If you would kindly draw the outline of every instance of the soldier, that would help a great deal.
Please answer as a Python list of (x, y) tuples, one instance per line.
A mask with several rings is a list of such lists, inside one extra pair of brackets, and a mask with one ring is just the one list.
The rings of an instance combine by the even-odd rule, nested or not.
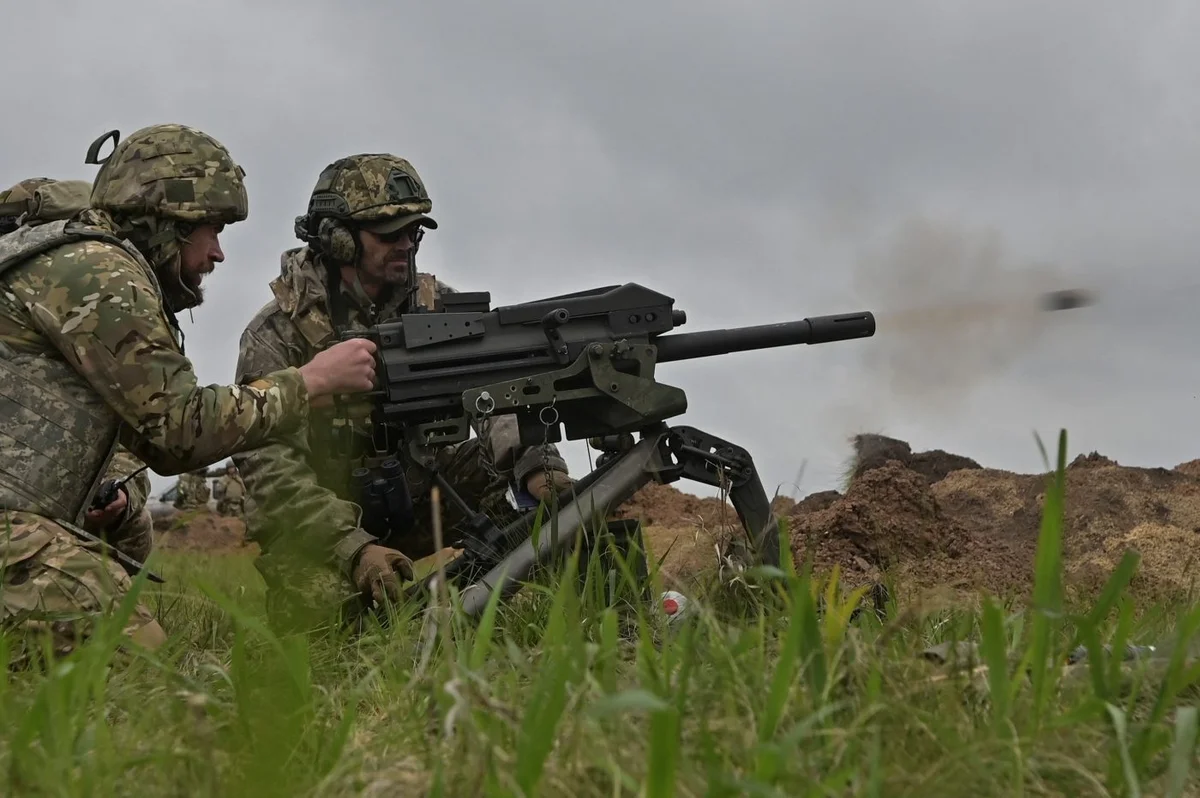
[[(407, 160), (388, 154), (360, 154), (339, 159), (321, 171), (305, 215), (296, 219), (296, 235), (306, 245), (283, 252), (280, 276), (270, 283), (274, 296), (248, 324), (241, 338), (236, 380), (246, 384), (279, 369), (307, 362), (346, 330), (359, 330), (420, 306), (433, 309), (439, 293), (453, 290), (430, 275), (417, 273), (414, 258), (425, 228), (436, 229), (438, 223), (427, 215), (433, 206), (419, 175)], [(410, 559), (431, 554), (429, 487), (408, 476), (419, 527), (405, 536), (402, 553), (384, 546), (363, 528), (350, 485), (351, 473), (369, 450), (369, 405), (351, 410), (352, 420), (330, 404), (314, 409), (307, 429), (233, 457), (248, 490), (247, 534), (263, 551), (257, 564), (268, 586), (268, 608), (277, 623), (309, 623), (289, 613), (319, 613), (352, 586), (362, 597), (376, 602), (399, 595), (400, 575), (411, 570)], [(554, 446), (522, 448), (513, 416), (500, 416), (476, 428), (477, 437), (442, 452), (441, 471), (470, 504), (497, 515), (506, 510), (504, 495), (510, 484), (525, 487), (534, 498), (543, 499), (571, 485), (566, 464)], [(336, 571), (309, 570), (303, 579), (292, 566), (310, 562), (316, 552), (336, 563)], [(445, 527), (452, 543), (457, 510), (447, 506)], [(352, 449), (333, 445), (343, 429), (351, 431)], [(367, 589), (378, 574), (384, 575), (383, 590)]]
[[(21, 228), (0, 238), (0, 426), (6, 433), (0, 441), (0, 505), (9, 534), (0, 541), (0, 620), (9, 631), (50, 632), (56, 652), (67, 652), (125, 597), (131, 579), (103, 549), (76, 534), (118, 442), (160, 474), (175, 475), (304, 427), (312, 399), (368, 389), (374, 382), (374, 346), (368, 342), (346, 342), (300, 368), (279, 369), (245, 386), (200, 385), (184, 352), (175, 314), (203, 301), (202, 279), (224, 258), (218, 238), (225, 226), (247, 218), (247, 201), (242, 171), (222, 145), (202, 132), (179, 125), (157, 125), (140, 130), (116, 145), (95, 176), (89, 208), (68, 219)], [(123, 631), (128, 639), (153, 648), (166, 636), (145, 606), (138, 604)]]
[(233, 516), (242, 519), (244, 511), (245, 486), (233, 463), (229, 463), (226, 468), (226, 472), (217, 482), (215, 493), (217, 500), (217, 512), (224, 516)]
[(211, 495), (207, 480), (207, 468), (200, 468), (184, 474), (180, 475), (173, 506), (181, 510), (200, 507), (206, 507)]
[[(11, 232), (19, 227), (32, 226), (69, 218), (88, 208), (92, 185), (85, 180), (58, 180), (42, 177), (23, 180), (0, 194), (0, 233)], [(135, 560), (144, 561), (149, 555), (153, 541), (153, 520), (146, 503), (150, 490), (149, 476), (143, 471), (120, 486), (117, 498), (106, 507), (87, 511), (83, 529), (99, 536)], [(104, 479), (122, 481), (139, 471), (143, 464), (124, 447), (117, 448)]]

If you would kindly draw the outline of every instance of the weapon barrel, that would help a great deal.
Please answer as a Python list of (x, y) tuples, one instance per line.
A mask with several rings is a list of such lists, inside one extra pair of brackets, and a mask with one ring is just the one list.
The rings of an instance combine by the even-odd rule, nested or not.
[(796, 321), (727, 329), (665, 335), (654, 340), (658, 350), (657, 361), (661, 363), (721, 355), (733, 352), (803, 344), (819, 344), (874, 336), (876, 327), (875, 318), (870, 311), (811, 317)]

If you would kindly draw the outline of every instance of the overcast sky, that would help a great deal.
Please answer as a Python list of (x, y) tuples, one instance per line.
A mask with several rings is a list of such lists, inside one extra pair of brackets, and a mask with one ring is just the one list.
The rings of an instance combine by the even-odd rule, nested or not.
[[(8, 66), (6, 123), (0, 128), (0, 184), (38, 175), (92, 179), (85, 148), (99, 134), (162, 122), (193, 124), (223, 141), (248, 172), (251, 216), (222, 237), (227, 259), (207, 281), (207, 302), (183, 323), (200, 382), (232, 381), (240, 331), (265, 300), (318, 173), (329, 161), (355, 152), (390, 151), (414, 162), (432, 194), (438, 229), (425, 238), (418, 265), (462, 290), (489, 290), (498, 304), (635, 280), (674, 297), (695, 330), (868, 309), (880, 317), (874, 339), (742, 354), (659, 367), (659, 378), (688, 390), (687, 423), (739, 442), (754, 453), (768, 488), (798, 496), (837, 485), (853, 433), (874, 430), (1013, 470), (1041, 469), (1035, 431), (1051, 446), (1060, 426), (1069, 430), (1071, 455), (1096, 450), (1127, 464), (1171, 466), (1200, 455), (1200, 373), (1194, 353), (1200, 241), (1200, 4), (1008, 0), (796, 3), (753, 0), (643, 2), (264, 2), (212, 0), (201, 5), (117, 1), (5, 3), (0, 46)], [(1099, 305), (1070, 313), (1033, 313), (1038, 290), (1077, 286), (1098, 292)], [(564, 446), (576, 473), (587, 468), (587, 450), (578, 441)]]

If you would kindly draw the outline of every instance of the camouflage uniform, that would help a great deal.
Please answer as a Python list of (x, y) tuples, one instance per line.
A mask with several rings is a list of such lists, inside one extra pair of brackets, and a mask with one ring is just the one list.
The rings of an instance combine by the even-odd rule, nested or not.
[[(0, 194), (0, 232), (9, 232), (19, 227), (28, 227), (70, 218), (89, 207), (92, 185), (84, 180), (57, 180), (43, 177), (23, 180)], [(153, 519), (146, 505), (150, 490), (149, 476), (143, 472), (124, 484), (127, 504), (122, 516), (105, 530), (90, 530), (135, 560), (143, 561), (149, 556), (153, 541)], [(143, 464), (126, 448), (118, 447), (103, 480), (123, 480), (139, 470)]]
[(187, 509), (207, 506), (211, 494), (207, 479), (207, 469), (199, 469), (180, 476), (177, 484), (177, 488), (173, 506), (179, 509)]
[[(178, 339), (179, 279), (181, 238), (196, 224), (230, 224), (247, 217), (243, 173), (220, 144), (204, 134), (175, 124), (142, 129), (118, 144), (97, 175), (88, 209), (67, 220), (22, 228), (0, 238), (0, 427), (6, 434), (0, 438), (0, 503), (9, 533), (0, 543), (3, 624), (6, 628), (29, 631), (50, 628), (57, 652), (67, 651), (126, 594), (131, 578), (101, 548), (74, 535), (119, 444), (161, 474), (170, 475), (215, 462), (303, 426), (307, 418), (307, 389), (297, 369), (281, 369), (248, 386), (200, 386)], [(145, 607), (139, 604), (124, 631), (137, 641), (159, 644), (164, 633)]]
[(217, 498), (217, 512), (222, 515), (242, 518), (244, 514), (246, 488), (241, 478), (231, 465), (226, 474), (220, 477), (217, 483), (215, 494)]
[[(342, 278), (339, 264), (359, 264), (351, 225), (393, 219), (392, 229), (416, 222), (436, 229), (437, 223), (425, 215), (432, 205), (414, 168), (405, 160), (387, 155), (359, 155), (329, 164), (319, 178), (307, 215), (297, 219), (297, 235), (308, 245), (283, 252), (280, 275), (269, 284), (274, 296), (249, 323), (241, 337), (236, 379), (244, 384), (279, 369), (304, 365), (345, 331), (359, 331), (418, 306), (434, 308), (438, 294), (452, 290), (429, 274), (418, 274), (405, 291), (394, 289), (372, 301), (357, 280), (352, 285)], [(268, 606), (313, 612), (353, 593), (349, 585), (358, 553), (378, 539), (363, 528), (351, 484), (351, 473), (369, 453), (371, 405), (359, 402), (336, 407), (313, 407), (307, 429), (233, 457), (248, 492), (247, 537), (257, 542), (263, 553), (257, 564), (268, 585)], [(545, 469), (565, 475), (568, 467), (555, 446), (520, 447), (515, 417), (505, 414), (476, 427), (476, 437), (439, 453), (442, 473), (468, 503), (501, 520), (512, 510), (504, 496), (509, 480), (522, 484), (533, 472)], [(408, 480), (418, 526), (392, 545), (415, 560), (433, 552), (428, 488), (409, 467)], [(291, 566), (324, 557), (332, 552), (339, 573), (309, 572), (300, 580)], [(457, 509), (442, 501), (447, 545), (455, 539), (453, 525), (462, 519)]]

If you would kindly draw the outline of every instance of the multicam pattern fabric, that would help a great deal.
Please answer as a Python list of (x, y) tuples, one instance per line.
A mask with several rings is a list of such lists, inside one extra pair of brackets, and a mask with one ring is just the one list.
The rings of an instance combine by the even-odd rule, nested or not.
[(201, 131), (179, 124), (161, 124), (140, 129), (118, 143), (97, 174), (91, 194), (91, 206), (125, 217), (151, 216), (191, 223), (231, 223), (248, 218), (248, 198), (244, 183), (245, 173), (221, 143)]
[[(349, 426), (361, 432), (369, 421), (370, 404), (360, 403), (340, 409), (333, 407), (313, 408), (307, 428), (253, 450), (242, 451), (233, 458), (252, 501), (247, 513), (247, 536), (258, 542), (263, 552), (259, 566), (268, 581), (286, 582), (286, 577), (272, 577), (275, 562), (323, 562), (349, 579), (355, 557), (362, 547), (377, 540), (361, 527), (360, 508), (351, 498), (350, 478), (357, 453), (341, 447), (339, 430)], [(283, 253), (281, 276), (270, 284), (275, 297), (254, 317), (242, 335), (236, 375), (240, 382), (249, 382), (285, 367), (302, 365), (335, 340), (321, 264), (306, 246)], [(438, 453), (445, 476), (468, 501), (501, 514), (508, 506), (502, 497), (509, 479), (521, 482), (536, 470), (545, 468), (566, 472), (568, 467), (555, 446), (521, 447), (514, 417), (501, 415), (475, 430), (478, 437)], [(406, 294), (375, 305), (360, 287), (337, 283), (349, 312), (348, 329), (360, 330), (407, 310)], [(415, 560), (432, 552), (432, 538), (428, 533), (428, 487), (410, 477), (410, 495), (414, 496), (418, 528), (399, 548)], [(452, 290), (429, 275), (418, 276), (424, 302)], [(445, 529), (457, 522), (448, 507)]]
[[(44, 633), (50, 634), (54, 655), (67, 655), (91, 632), (97, 617), (109, 614), (124, 598), (131, 586), (131, 578), (112, 558), (101, 552), (98, 544), (82, 540), (61, 524), (36, 515), (0, 511), (0, 566), (0, 625), (24, 646), (39, 644), (38, 637)], [(125, 636), (136, 640), (159, 637), (162, 633), (148, 607), (138, 602), (124, 629)], [(28, 651), (18, 652), (17, 660), (26, 659)]]

